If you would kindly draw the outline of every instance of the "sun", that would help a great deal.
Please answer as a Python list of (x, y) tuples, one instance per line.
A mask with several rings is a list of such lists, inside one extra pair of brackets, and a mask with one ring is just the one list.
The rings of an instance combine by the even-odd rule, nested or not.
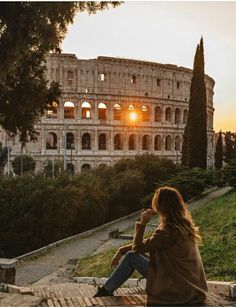
[(135, 121), (137, 120), (137, 113), (135, 112), (130, 112), (129, 116), (130, 120), (134, 122)]

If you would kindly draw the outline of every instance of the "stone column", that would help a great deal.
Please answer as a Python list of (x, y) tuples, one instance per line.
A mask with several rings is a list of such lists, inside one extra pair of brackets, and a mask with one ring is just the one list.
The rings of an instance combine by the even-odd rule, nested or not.
[(0, 283), (15, 284), (15, 281), (16, 269), (15, 269), (17, 261), (16, 259), (12, 259), (0, 258)]

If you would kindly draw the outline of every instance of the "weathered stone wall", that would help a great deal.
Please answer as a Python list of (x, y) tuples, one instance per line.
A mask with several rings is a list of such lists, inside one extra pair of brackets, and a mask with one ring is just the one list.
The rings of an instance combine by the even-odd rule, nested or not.
[[(186, 121), (190, 95), (190, 85), (192, 74), (192, 70), (174, 65), (107, 57), (98, 57), (97, 59), (85, 60), (78, 59), (74, 54), (62, 54), (58, 55), (50, 55), (48, 59), (46, 76), (49, 81), (56, 81), (60, 83), (63, 93), (54, 117), (46, 111), (37, 127), (39, 133), (38, 142), (26, 144), (25, 152), (33, 155), (37, 161), (38, 170), (47, 159), (63, 159), (65, 138), (64, 140), (65, 131), (74, 135), (74, 148), (66, 151), (67, 161), (72, 162), (78, 172), (83, 165), (87, 164), (92, 167), (102, 164), (113, 164), (123, 157), (129, 157), (146, 152), (153, 153), (162, 157), (167, 157), (179, 163), (181, 159), (182, 138)], [(206, 75), (208, 127), (208, 165), (212, 166), (214, 155), (214, 142), (213, 119), (214, 114), (213, 101), (214, 80)], [(49, 133), (57, 135), (54, 148), (49, 149), (46, 144)], [(65, 102), (73, 103), (72, 118), (66, 118)], [(20, 153), (20, 147), (17, 141), (13, 144), (8, 142), (13, 149), (11, 157)], [(114, 139), (116, 134), (120, 134), (122, 144), (121, 149), (114, 148)], [(82, 145), (82, 138), (85, 133), (90, 134), (90, 148)], [(89, 116), (84, 115), (82, 108), (84, 102), (90, 103)], [(100, 134), (105, 134), (106, 145), (99, 149), (99, 138)], [(105, 115), (99, 117), (99, 103), (105, 104)], [(121, 119), (115, 119), (114, 110), (119, 105)], [(137, 119), (132, 122), (129, 117), (132, 108), (137, 115)], [(129, 143), (131, 133), (134, 135), (135, 140), (132, 148)], [(161, 116), (157, 119), (155, 111), (158, 106), (161, 110)]]

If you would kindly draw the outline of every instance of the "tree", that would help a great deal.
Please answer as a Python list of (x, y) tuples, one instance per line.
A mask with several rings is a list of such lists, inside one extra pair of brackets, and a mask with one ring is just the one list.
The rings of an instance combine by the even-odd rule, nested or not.
[(227, 163), (229, 163), (231, 159), (232, 160), (236, 158), (235, 156), (234, 143), (234, 139), (233, 141), (234, 134), (228, 130), (225, 134), (225, 142), (224, 157), (224, 161)]
[(185, 131), (184, 141), (184, 158), (187, 166), (191, 168), (196, 167), (205, 169), (207, 165), (207, 130), (206, 123), (207, 119), (206, 110), (206, 89), (204, 77), (204, 55), (203, 38), (201, 38), (200, 42), (197, 47), (194, 60), (193, 74), (191, 82), (190, 92), (189, 111), (188, 118)]
[(222, 134), (220, 130), (218, 137), (216, 145), (215, 158), (215, 165), (216, 169), (220, 169), (222, 168), (223, 154), (223, 149)]
[(34, 172), (36, 165), (36, 163), (34, 159), (29, 155), (23, 155), (21, 156), (16, 156), (12, 162), (13, 169), (15, 174), (18, 175), (24, 174), (28, 172)]
[(19, 139), (23, 146), (29, 140), (34, 140), (38, 137), (34, 127), (48, 104), (58, 100), (60, 93), (58, 84), (54, 84), (49, 85), (44, 74), (46, 57), (49, 52), (60, 52), (60, 45), (66, 33), (68, 25), (73, 22), (73, 19), (76, 13), (86, 11), (92, 14), (111, 6), (118, 6), (120, 2), (18, 2), (1, 2), (0, 5), (0, 105), (0, 125), (11, 133), (11, 137), (19, 133)]
[(7, 147), (3, 147), (1, 142), (0, 144), (0, 174), (3, 174), (3, 171), (7, 161), (8, 150)]

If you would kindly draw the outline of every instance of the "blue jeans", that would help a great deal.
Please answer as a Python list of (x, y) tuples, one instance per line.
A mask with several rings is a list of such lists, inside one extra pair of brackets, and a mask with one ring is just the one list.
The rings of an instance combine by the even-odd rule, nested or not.
[(147, 275), (149, 260), (145, 257), (143, 255), (137, 254), (131, 251), (130, 251), (128, 252), (127, 252), (122, 260), (110, 277), (108, 279), (104, 285), (105, 289), (111, 293), (115, 290), (127, 280), (131, 275), (134, 271), (135, 269), (146, 279)]

